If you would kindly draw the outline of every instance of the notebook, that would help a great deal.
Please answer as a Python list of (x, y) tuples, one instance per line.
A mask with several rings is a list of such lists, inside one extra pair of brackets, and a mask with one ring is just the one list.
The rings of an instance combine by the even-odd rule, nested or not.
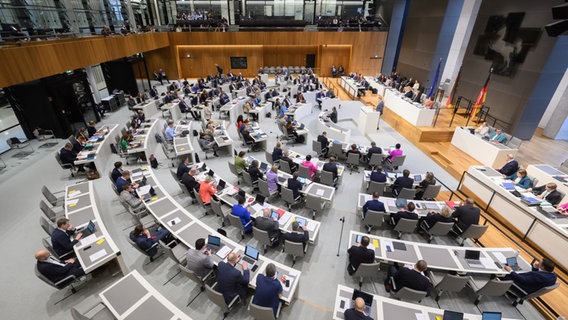
[(542, 201), (542, 199), (540, 199), (532, 197), (523, 197), (522, 196), (521, 201), (529, 206), (534, 206), (539, 205)]
[(511, 191), (515, 190), (515, 187), (513, 183), (507, 182), (503, 182), (502, 185), (507, 191)]
[(472, 250), (465, 250), (465, 259), (468, 264), (468, 265), (472, 266), (472, 265), (477, 267), (482, 265), (480, 261), (480, 251)]

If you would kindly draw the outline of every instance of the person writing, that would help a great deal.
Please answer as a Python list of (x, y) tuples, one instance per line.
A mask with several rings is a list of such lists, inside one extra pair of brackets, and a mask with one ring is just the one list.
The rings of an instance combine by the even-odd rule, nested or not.
[(211, 257), (211, 250), (206, 247), (204, 238), (198, 238), (195, 243), (195, 249), (189, 249), (186, 254), (187, 268), (193, 271), (198, 278), (202, 279), (210, 273), (214, 266), (213, 261)]

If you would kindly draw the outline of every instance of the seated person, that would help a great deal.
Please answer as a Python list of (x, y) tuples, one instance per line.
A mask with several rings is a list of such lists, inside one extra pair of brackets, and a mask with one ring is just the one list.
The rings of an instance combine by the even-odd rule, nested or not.
[[(557, 280), (557, 276), (554, 272), (555, 264), (550, 260), (544, 257), (541, 261), (537, 261), (534, 263), (530, 272), (526, 272), (518, 273), (512, 270), (510, 266), (504, 266), (504, 269), (510, 273), (501, 279), (508, 280), (513, 280), (515, 285), (511, 287), (510, 292), (511, 292), (519, 297), (523, 297), (527, 295), (535, 292), (545, 287), (550, 286), (555, 284)], [(520, 292), (515, 286), (525, 292)]]
[(112, 181), (116, 181), (120, 176), (122, 176), (123, 169), (122, 168), (123, 163), (120, 161), (118, 161), (114, 163), (114, 168), (111, 173), (111, 179)]
[(237, 295), (244, 302), (247, 296), (247, 291), (250, 277), (250, 273), (247, 263), (243, 261), (242, 266), (243, 274), (236, 267), (240, 258), (235, 252), (231, 252), (227, 257), (227, 262), (222, 261), (218, 263), (217, 280), (217, 285), (214, 289), (223, 295), (225, 301), (228, 305)]
[(90, 120), (88, 123), (87, 132), (88, 130), (89, 137), (92, 137), (96, 135), (98, 131), (95, 126), (96, 124), (97, 123), (93, 120)]
[[(35, 253), (35, 257), (37, 261), (37, 270), (44, 276), (52, 282), (56, 283), (69, 276), (72, 275), (78, 278), (85, 275), (85, 274), (78, 260), (74, 259), (68, 259), (64, 261), (61, 261), (51, 256), (48, 250), (42, 249)], [(74, 280), (62, 284), (58, 287), (62, 288)]]
[(496, 143), (500, 143), (502, 144), (506, 142), (507, 140), (507, 139), (504, 133), (503, 134), (501, 129), (498, 129), (488, 137), (490, 142)]
[[(256, 291), (252, 303), (259, 306), (273, 308), (274, 316), (276, 318), (280, 304), (280, 300), (282, 297), (282, 287), (281, 280), (276, 278), (276, 267), (273, 263), (269, 263), (265, 270), (266, 275), (262, 274), (259, 274), (256, 279)], [(284, 274), (281, 279), (285, 279)]]
[(281, 159), (280, 160), (281, 162), (284, 161), (288, 163), (291, 171), (292, 173), (298, 170), (298, 164), (293, 161), (289, 156), (289, 151), (287, 150), (285, 150)]
[(533, 188), (532, 190), (535, 195), (544, 200), (545, 200), (554, 206), (558, 205), (562, 199), (562, 195), (557, 189), (557, 185), (554, 183), (548, 183), (548, 184)]
[(370, 181), (381, 182), (386, 182), (387, 180), (387, 175), (382, 171), (382, 167), (380, 166), (376, 166), (372, 171), (370, 175)]
[[(76, 229), (69, 223), (69, 219), (65, 218), (61, 218), (57, 220), (57, 228), (53, 232), (51, 236), (52, 247), (55, 252), (58, 256), (62, 256), (72, 252), (73, 250), (73, 246), (78, 243), (82, 236), (82, 233), (75, 234)], [(74, 235), (74, 239), (70, 241), (70, 237)]]
[(431, 96), (431, 97), (425, 100), (423, 104), (423, 107), (427, 109), (431, 109), (433, 108), (435, 103), (434, 102), (434, 96)]
[(281, 148), (281, 143), (278, 141), (275, 146), (272, 153), (272, 161), (275, 162), (279, 162), (283, 154), (283, 150)]
[(234, 164), (236, 169), (237, 174), (242, 175), (242, 172), (250, 165), (248, 161), (248, 160), (245, 159), (246, 153), (246, 151), (240, 151), (234, 160)]
[(329, 141), (327, 138), (327, 132), (323, 131), (321, 135), (318, 135), (317, 140), (318, 141), (320, 142), (322, 150), (323, 156), (325, 158), (329, 157), (328, 156), (329, 146)]
[(250, 112), (255, 110), (254, 108), (251, 100), (248, 100), (243, 107), (243, 112), (251, 116), (252, 120), (254, 121), (258, 121), (258, 113), (254, 112)]
[[(64, 147), (60, 150), (60, 159), (63, 164), (69, 164), (74, 165), (74, 161), (78, 160), (77, 159), (77, 153), (73, 151), (73, 145), (69, 142), (67, 142)], [(85, 170), (83, 165), (82, 164), (77, 166), (79, 172), (84, 172)]]
[(532, 183), (533, 183), (529, 176), (528, 178), (527, 172), (526, 170), (521, 168), (516, 173), (506, 178), (512, 180), (512, 183), (519, 187), (523, 189), (530, 189), (533, 187)]
[(451, 212), (448, 206), (443, 206), (439, 213), (432, 211), (428, 212), (428, 214), (424, 217), (419, 220), (422, 220), (424, 224), (425, 222), (425, 226), (427, 230), (431, 229), (436, 223), (436, 222), (440, 222), (447, 223), (454, 222), (453, 218), (451, 216)]
[(238, 202), (237, 204), (233, 205), (232, 210), (232, 214), (237, 217), (239, 217), (244, 228), (245, 233), (248, 233), (252, 232), (252, 228), (254, 219), (252, 218), (250, 213), (245, 205), (246, 199), (245, 197), (239, 197)]
[(123, 188), (119, 195), (122, 201), (123, 201), (129, 205), (132, 209), (137, 209), (142, 207), (144, 202), (144, 197), (143, 195), (139, 197), (136, 194), (130, 183), (126, 183), (121, 187)]
[(206, 135), (203, 132), (201, 135), (200, 133), (199, 143), (201, 147), (204, 151), (209, 150), (213, 150), (215, 158), (216, 157), (218, 157), (217, 151), (218, 149), (217, 143), (215, 141), (211, 141), (207, 139)]
[(347, 158), (351, 153), (359, 155), (359, 157), (361, 156), (361, 152), (358, 149), (356, 144), (352, 144), (350, 150), (349, 150), (346, 152)]
[(338, 175), (338, 165), (337, 165), (335, 157), (333, 157), (333, 156), (329, 158), (328, 163), (325, 163), (323, 166), (322, 171), (332, 172), (333, 176), (334, 181), (337, 181)]
[(468, 197), (465, 201), (464, 205), (455, 208), (454, 212), (452, 214), (452, 218), (458, 218), (454, 227), (454, 231), (458, 234), (463, 233), (470, 225), (475, 224), (475, 225), (479, 224), (480, 213), (480, 209), (474, 206), (474, 200)]
[(375, 251), (371, 249), (367, 248), (370, 244), (370, 240), (368, 236), (363, 236), (360, 243), (352, 246), (348, 249), (349, 261), (348, 265), (347, 270), (350, 275), (353, 275), (356, 271), (361, 263), (373, 263), (375, 258)]
[(213, 177), (209, 176), (211, 175), (206, 175), (206, 176), (203, 182), (201, 182), (199, 189), (199, 194), (204, 205), (210, 204), (212, 197), (216, 194), (217, 190), (217, 188), (216, 190), (217, 185), (214, 181)]
[(72, 144), (73, 148), (74, 153), (78, 153), (82, 151), (86, 144), (86, 140), (82, 135), (78, 135), (74, 140)]
[(119, 193), (122, 189), (123, 191), (123, 185), (127, 183), (129, 183), (131, 184), (133, 188), (137, 188), (139, 185), (136, 183), (132, 183), (130, 176), (131, 176), (130, 171), (126, 170), (124, 172), (123, 170), (122, 176), (117, 179), (115, 183), (117, 188), (117, 190)]
[(293, 192), (293, 196), (296, 200), (304, 196), (300, 192), (303, 186), (301, 182), (297, 180), (299, 174), (297, 171), (292, 174), (292, 177), (287, 180), (287, 188), (291, 190)]
[(479, 127), (475, 129), (475, 133), (476, 133), (482, 136), (486, 136), (487, 135), (489, 131), (489, 127), (487, 125), (485, 121), (483, 121), (479, 126)]
[(176, 173), (176, 177), (177, 177), (180, 181), (184, 173), (189, 171), (189, 165), (190, 161), (189, 157), (183, 157), (183, 158), (179, 165), (178, 166)]
[(391, 266), (388, 272), (385, 284), (386, 291), (389, 292), (392, 290), (397, 291), (404, 287), (415, 290), (424, 291), (427, 293), (426, 297), (430, 295), (433, 286), (428, 277), (422, 273), (427, 270), (427, 262), (424, 260), (419, 260), (412, 269), (404, 267), (397, 268), (396, 266)]
[(566, 216), (567, 214), (568, 216), (568, 202), (558, 206), (558, 210), (561, 214)]
[(504, 178), (508, 178), (508, 177), (513, 175), (514, 173), (518, 171), (519, 167), (518, 161), (514, 159), (514, 155), (512, 154), (508, 154), (507, 157), (507, 161), (503, 167), (498, 170), (497, 171), (502, 174)]
[(380, 195), (378, 192), (374, 192), (372, 196), (372, 199), (367, 201), (363, 206), (362, 209), (362, 218), (364, 219), (368, 210), (376, 211), (381, 212), (386, 212), (384, 204), (380, 201), (379, 200)]
[(280, 234), (279, 223), (276, 219), (271, 216), (271, 212), (272, 212), (270, 208), (264, 208), (262, 216), (255, 219), (254, 226), (259, 229), (267, 232), (273, 246), (277, 246), (279, 243)]
[(373, 140), (373, 142), (371, 142), (371, 148), (368, 149), (367, 154), (367, 159), (370, 160), (373, 154), (382, 154), (382, 148), (376, 146), (376, 144)]
[(280, 187), (278, 177), (278, 165), (273, 165), (270, 169), (266, 174), (266, 178), (269, 192), (277, 191), (280, 192)]
[(304, 252), (309, 239), (309, 233), (306, 226), (304, 226), (300, 227), (298, 222), (294, 221), (292, 224), (292, 232), (288, 232), (283, 234), (284, 241), (285, 240), (286, 240), (290, 242), (298, 243), (302, 243), (303, 244)]
[(285, 127), (287, 134), (288, 135), (294, 136), (294, 138), (297, 142), (299, 137), (296, 131), (292, 121), (290, 120), (288, 120), (285, 125), (284, 127)]
[(398, 196), (403, 188), (413, 189), (414, 179), (413, 179), (409, 177), (410, 173), (409, 169), (404, 169), (403, 172), (403, 176), (401, 177), (396, 178), (392, 186), (392, 193), (394, 197)]
[(358, 296), (355, 300), (354, 307), (349, 309), (345, 310), (344, 315), (344, 319), (347, 320), (374, 320), (369, 316), (371, 315), (367, 315), (365, 311), (366, 307), (364, 299)]
[(308, 168), (310, 173), (310, 179), (313, 180), (315, 176), (318, 169), (318, 166), (314, 164), (311, 160), (312, 159), (311, 155), (307, 155), (305, 159), (301, 164), (303, 166)]
[(177, 134), (174, 128), (174, 122), (173, 120), (169, 120), (167, 124), (167, 126), (165, 130), (165, 137), (167, 142), (172, 143), (173, 143), (173, 139), (177, 136)]
[[(398, 142), (395, 146), (395, 149), (389, 150), (389, 157), (385, 158), (384, 162), (385, 161), (389, 161), (392, 163), (396, 157), (401, 156), (403, 155), (403, 151), (401, 150), (401, 146)], [(395, 169), (397, 169), (396, 167)]]
[(425, 176), (425, 179), (422, 180), (416, 188), (415, 200), (421, 200), (423, 196), (424, 192), (429, 185), (434, 185), (436, 184), (436, 180), (432, 172), (427, 172)]
[(395, 213), (391, 213), (390, 218), (392, 226), (396, 226), (401, 218), (412, 220), (417, 220), (419, 219), (418, 215), (414, 212), (415, 208), (415, 204), (411, 201), (407, 203), (406, 210), (401, 210)]
[(200, 279), (202, 279), (209, 274), (214, 267), (213, 261), (211, 257), (211, 249), (207, 248), (204, 238), (200, 238), (195, 241), (195, 249), (190, 248), (186, 254), (186, 265), (189, 270), (193, 271), (196, 276)]
[(163, 239), (166, 243), (166, 238), (170, 235), (169, 231), (161, 227), (158, 228), (156, 232), (152, 233), (141, 224), (138, 224), (130, 234), (129, 237), (132, 241), (136, 243), (139, 248), (146, 252), (148, 256), (152, 257), (157, 254), (158, 249), (155, 245), (159, 241)]
[(263, 173), (259, 168), (259, 161), (257, 160), (253, 160), (253, 161), (248, 168), (248, 173), (250, 174), (253, 185), (257, 183), (259, 179), (263, 179)]
[(197, 169), (195, 167), (191, 167), (189, 171), (184, 173), (182, 176), (181, 182), (186, 188), (189, 192), (191, 197), (193, 198), (195, 197), (195, 193), (199, 193), (200, 185), (200, 184), (195, 178), (195, 177), (197, 173)]
[(251, 148), (254, 149), (257, 147), (257, 143), (256, 143), (254, 138), (251, 135), (249, 131), (245, 129), (241, 133), (244, 141), (246, 145), (247, 144), (251, 145)]

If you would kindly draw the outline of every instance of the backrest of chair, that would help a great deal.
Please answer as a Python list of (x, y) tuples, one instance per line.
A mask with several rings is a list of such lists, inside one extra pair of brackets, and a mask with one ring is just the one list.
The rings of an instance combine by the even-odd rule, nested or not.
[(258, 185), (260, 194), (267, 198), (271, 196), (270, 192), (268, 188), (268, 182), (262, 179), (259, 179), (258, 181)]
[(44, 184), (41, 189), (42, 194), (43, 194), (46, 199), (52, 206), (56, 206), (57, 204), (57, 198)]
[(386, 184), (387, 183), (383, 182), (370, 181), (368, 192), (370, 194), (374, 194), (372, 193), (378, 192), (380, 196), (383, 196)]
[[(60, 154), (57, 150), (54, 154), (56, 160), (58, 164), (62, 167), (64, 166), (64, 165), (61, 160), (60, 155)], [(65, 164), (68, 165), (70, 164)]]
[(359, 164), (359, 159), (360, 155), (355, 153), (349, 153), (347, 159), (347, 163), (355, 165)]
[(448, 234), (452, 229), (454, 225), (454, 222), (446, 222), (448, 223), (442, 222), (436, 222), (433, 227), (428, 230), (428, 234), (435, 236), (444, 236)]
[(249, 305), (249, 312), (251, 316), (255, 319), (271, 320), (275, 319), (273, 309), (270, 307), (265, 307), (259, 306), (253, 303), (252, 304), (253, 298), (251, 298), (251, 301)]
[(422, 196), (422, 199), (435, 199), (438, 195), (441, 189), (441, 185), (428, 185), (425, 190)]
[(382, 226), (384, 219), (383, 220), (384, 214), (380, 212), (372, 210), (367, 210), (364, 220), (365, 225), (378, 226)]
[(39, 206), (41, 210), (45, 215), (50, 220), (55, 222), (56, 214), (43, 200), (40, 200), (39, 205)]
[(329, 186), (333, 186), (334, 182), (333, 175), (333, 173), (328, 171), (324, 171), (322, 170), (320, 174), (320, 182), (325, 185)]
[(416, 189), (408, 188), (402, 188), (398, 196), (398, 198), (409, 199), (409, 200), (414, 199), (416, 193)]
[(237, 173), (235, 165), (231, 161), (227, 161), (229, 168), (231, 172), (232, 173), (237, 176), (238, 176), (238, 173)]
[(341, 156), (343, 153), (342, 145), (339, 143), (333, 143), (331, 148), (330, 152), (337, 157)]
[(528, 300), (533, 298), (538, 297), (547, 293), (559, 287), (560, 285), (560, 283), (558, 282), (553, 285), (542, 288), (534, 292), (523, 297), (521, 298), (524, 300)]
[(483, 287), (476, 292), (477, 295), (492, 296), (501, 296), (505, 294), (509, 289), (513, 283), (513, 280), (502, 281), (497, 278), (495, 278), (486, 283)]
[(223, 211), (220, 202), (213, 199), (212, 199), (210, 203), (211, 205), (212, 210), (217, 216), (224, 217)]
[(382, 154), (374, 153), (371, 156), (370, 160), (369, 158), (369, 164), (370, 166), (374, 166), (378, 165), (382, 162), (383, 156)]
[(403, 155), (395, 157), (393, 161), (392, 162), (392, 166), (395, 167), (399, 167), (403, 165), (405, 161), (406, 155)]
[(310, 169), (308, 167), (301, 165), (299, 167), (299, 176), (303, 178), (309, 179), (311, 178), (310, 173)]
[(380, 265), (379, 261), (374, 263), (361, 263), (355, 273), (355, 276), (364, 277), (368, 277), (377, 276), (379, 269)]
[(181, 264), (178, 264), (178, 269), (179, 267), (180, 272), (187, 276), (187, 277), (196, 283), (200, 285), (203, 285), (203, 281), (191, 270), (189, 269), (185, 266)]
[(130, 238), (129, 234), (127, 234), (126, 237), (129, 243), (130, 244), (138, 251), (142, 253), (142, 254), (146, 256), (151, 256), (146, 251), (142, 249), (132, 240)]
[(320, 154), (322, 151), (322, 147), (321, 142), (316, 140), (312, 140), (312, 150), (317, 153)]
[(286, 161), (280, 161), (279, 164), (279, 169), (285, 172), (290, 174), (292, 173), (291, 170), (289, 163)]
[(267, 244), (267, 245), (271, 244), (271, 241), (267, 231), (262, 230), (257, 228), (258, 227), (253, 226), (253, 237), (258, 240), (261, 244)]
[(412, 233), (416, 228), (418, 221), (419, 220), (413, 220), (409, 219), (401, 218), (396, 225), (393, 230), (401, 232)]
[(287, 240), (285, 240), (284, 247), (284, 253), (286, 253), (295, 256), (303, 256), (305, 255), (304, 251), (303, 244), (298, 242), (291, 242)]
[(231, 214), (228, 215), (229, 220), (231, 225), (238, 228), (240, 230), (244, 230), (244, 227), (239, 217), (236, 216), (231, 213)]
[(470, 277), (466, 276), (462, 276), (450, 274), (445, 274), (441, 281), (436, 285), (436, 289), (440, 291), (451, 292), (458, 292), (462, 290), (466, 285)]
[(322, 202), (323, 202), (322, 198), (308, 194), (305, 194), (305, 200), (306, 198), (305, 206), (306, 208), (318, 211), (321, 211), (322, 209)]
[(70, 311), (72, 316), (73, 320), (90, 320), (90, 318), (85, 316), (82, 314), (77, 310), (73, 307), (72, 307)]
[(206, 283), (205, 287), (207, 296), (210, 300), (221, 308), (224, 313), (230, 311), (226, 303), (225, 302), (223, 295), (219, 292), (215, 290), (208, 285)]
[(461, 237), (464, 239), (469, 238), (478, 240), (487, 230), (489, 225), (478, 225), (472, 224), (462, 233)]
[(247, 171), (243, 170), (243, 179), (245, 184), (251, 186), (253, 185), (252, 179), (250, 175)]
[(192, 190), (193, 194), (194, 192), (195, 198), (197, 201), (199, 205), (203, 207), (204, 205), (204, 203), (202, 199), (201, 198), (200, 194), (195, 190), (196, 189)]
[(58, 259), (60, 258), (58, 254), (54, 251), (50, 240), (47, 239), (49, 238), (42, 238), (42, 243), (45, 249), (47, 249), (50, 253), (53, 256)]
[(282, 200), (288, 203), (294, 203), (295, 201), (292, 190), (286, 187), (282, 186), (281, 189), (281, 194)]
[(40, 225), (45, 232), (46, 232), (50, 237), (56, 228), (55, 224), (54, 224), (45, 217), (44, 216), (40, 216)]
[(12, 139), (10, 138), (6, 140), (6, 142), (11, 149), (13, 146)]
[(47, 284), (57, 289), (59, 289), (55, 284), (55, 283), (50, 280), (38, 271), (37, 264), (35, 264), (34, 267), (34, 271), (36, 276), (41, 280)]
[(158, 244), (161, 249), (165, 252), (168, 257), (178, 264), (182, 263), (182, 261), (178, 260), (178, 259), (175, 255), (170, 247), (162, 242), (163, 241), (158, 241)]
[(395, 293), (398, 298), (412, 301), (416, 301), (420, 302), (425, 296), (426, 298), (427, 292), (425, 291), (420, 291), (412, 289), (405, 287), (401, 288), (400, 289), (400, 290)]
[(532, 179), (532, 183), (533, 187), (536, 187), (537, 186), (539, 181), (538, 178), (534, 177)]

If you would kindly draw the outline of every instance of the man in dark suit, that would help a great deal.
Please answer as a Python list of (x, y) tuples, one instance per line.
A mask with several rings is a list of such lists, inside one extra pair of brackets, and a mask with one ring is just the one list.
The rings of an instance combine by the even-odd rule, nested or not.
[[(72, 275), (78, 278), (86, 274), (84, 272), (81, 268), (79, 261), (75, 259), (70, 259), (63, 261), (56, 259), (50, 255), (49, 251), (45, 249), (41, 249), (34, 254), (37, 261), (37, 268), (39, 272), (51, 281), (55, 283), (71, 275)], [(61, 289), (74, 280), (58, 285)]]
[[(77, 160), (77, 154), (78, 153), (73, 150), (73, 146), (74, 145), (69, 142), (67, 142), (64, 147), (60, 150), (60, 158), (62, 163), (65, 164), (69, 164), (73, 165), (75, 160)], [(84, 167), (82, 164), (78, 166), (78, 171), (82, 171), (81, 172), (85, 171)]]
[(329, 118), (333, 123), (337, 123), (338, 119), (338, 115), (336, 107), (335, 106), (331, 108), (333, 109), (332, 110), (330, 114), (329, 112)]
[(504, 269), (510, 273), (502, 279), (507, 280), (513, 280), (515, 285), (524, 291), (524, 293), (520, 292), (514, 287), (511, 288), (512, 293), (518, 296), (522, 297), (537, 291), (545, 287), (556, 284), (557, 276), (554, 272), (555, 264), (550, 260), (544, 257), (540, 262), (538, 261), (534, 263), (530, 272), (517, 273), (509, 266), (505, 266)]
[(518, 163), (514, 158), (513, 154), (508, 154), (507, 157), (507, 161), (505, 165), (500, 169), (497, 171), (500, 172), (503, 176), (504, 177), (511, 176), (518, 171), (519, 167)]
[(420, 291), (425, 291), (428, 297), (433, 287), (428, 277), (426, 277), (423, 273), (427, 268), (427, 262), (424, 260), (420, 260), (414, 265), (413, 269), (402, 267), (398, 269), (394, 266), (391, 266), (386, 279), (385, 284), (386, 291), (389, 292), (392, 290), (397, 291), (404, 287)]
[(195, 199), (195, 193), (193, 192), (194, 190), (198, 193), (200, 185), (196, 180), (195, 178), (194, 178), (197, 173), (197, 169), (193, 167), (189, 170), (189, 171), (184, 173), (182, 176), (181, 183), (186, 187), (189, 192), (191, 197)]
[(338, 167), (335, 161), (335, 157), (331, 156), (329, 159), (329, 161), (323, 165), (322, 170), (324, 171), (331, 172), (333, 176), (334, 181), (336, 181), (338, 177)]
[(347, 320), (373, 320), (370, 316), (365, 313), (365, 309), (366, 307), (365, 302), (362, 297), (357, 297), (354, 303), (354, 307), (349, 309), (345, 310), (344, 315), (344, 319)]
[(321, 135), (318, 135), (317, 140), (321, 144), (322, 152), (324, 158), (327, 158), (328, 154), (329, 146), (329, 141), (327, 138), (327, 132), (323, 131)]
[(178, 180), (181, 180), (184, 173), (189, 171), (189, 157), (184, 157), (182, 160), (182, 161), (178, 166), (176, 173)]
[(139, 248), (145, 251), (151, 258), (158, 253), (158, 247), (153, 247), (155, 243), (163, 239), (170, 234), (169, 231), (163, 228), (158, 228), (157, 232), (152, 233), (141, 224), (135, 226), (134, 230), (129, 235), (130, 239), (137, 244)]
[(82, 233), (77, 233), (72, 241), (69, 238), (75, 234), (75, 228), (69, 223), (69, 219), (65, 218), (60, 218), (57, 222), (57, 227), (54, 231), (51, 236), (51, 240), (53, 249), (57, 255), (61, 256), (73, 251), (73, 246), (82, 238)]
[(158, 96), (158, 92), (156, 86), (154, 86), (150, 91), (150, 96), (153, 98), (157, 98)]
[(417, 220), (419, 219), (418, 215), (414, 212), (415, 208), (415, 204), (411, 201), (407, 203), (406, 210), (401, 210), (395, 213), (391, 213), (390, 218), (391, 216), (391, 224), (395, 227), (401, 218), (412, 220)]
[(353, 275), (356, 271), (361, 263), (374, 263), (375, 254), (374, 250), (367, 248), (370, 242), (369, 237), (363, 236), (360, 242), (355, 245), (351, 246), (348, 250), (349, 258), (349, 262), (347, 270), (350, 275)]
[(467, 198), (464, 205), (457, 207), (456, 208), (452, 215), (453, 218), (458, 218), (454, 227), (454, 231), (459, 234), (463, 233), (469, 226), (473, 224), (477, 225), (479, 223), (480, 213), (479, 208), (474, 207), (474, 202), (471, 198)]
[(383, 212), (385, 212), (385, 208), (383, 203), (379, 200), (380, 195), (378, 192), (374, 192), (372, 196), (372, 199), (367, 201), (363, 206), (362, 211), (362, 218), (364, 219), (368, 210)]
[(392, 190), (393, 196), (398, 196), (403, 188), (407, 188), (411, 189), (413, 186), (414, 181), (413, 179), (409, 177), (410, 173), (409, 169), (404, 169), (403, 172), (403, 176), (396, 179), (392, 186)]
[(379, 147), (377, 147), (375, 141), (371, 142), (371, 148), (368, 149), (367, 154), (367, 159), (370, 160), (373, 154), (382, 154), (382, 149)]
[(295, 171), (292, 176), (292, 178), (287, 179), (287, 186), (291, 191), (292, 189), (294, 199), (299, 199), (302, 195), (300, 192), (303, 186), (301, 182), (297, 180), (299, 173)]
[(279, 245), (280, 231), (279, 226), (279, 222), (275, 219), (271, 217), (271, 208), (263, 208), (263, 216), (256, 218), (254, 222), (254, 226), (259, 229), (267, 232), (273, 246)]
[(121, 161), (118, 161), (114, 163), (114, 168), (111, 173), (111, 177), (112, 181), (116, 181), (122, 174), (123, 170), (122, 169), (122, 165), (123, 165)]
[(383, 172), (382, 171), (382, 167), (380, 166), (378, 166), (371, 172), (370, 177), (370, 181), (381, 182), (386, 182), (387, 180), (387, 175)]
[(220, 103), (221, 105), (225, 105), (226, 103), (230, 102), (230, 99), (228, 95), (222, 90), (221, 89), (220, 99)]
[(294, 221), (292, 224), (292, 232), (284, 233), (283, 238), (284, 236), (284, 240), (297, 243), (302, 243), (303, 245), (304, 251), (309, 240), (309, 233), (306, 226), (304, 226), (300, 227), (298, 222)]
[(561, 193), (557, 190), (557, 185), (554, 183), (548, 183), (548, 184), (533, 188), (533, 193), (535, 193), (538, 197), (543, 199), (552, 204), (553, 205), (558, 205), (562, 199), (563, 197)]
[(263, 178), (263, 173), (259, 168), (259, 161), (257, 160), (253, 160), (248, 169), (248, 173), (250, 174), (251, 178), (251, 179), (253, 183), (258, 182), (258, 180)]
[(238, 295), (242, 301), (245, 301), (247, 296), (247, 292), (250, 276), (250, 272), (248, 269), (248, 265), (244, 260), (241, 265), (243, 270), (242, 274), (236, 267), (237, 264), (240, 257), (234, 252), (230, 252), (227, 258), (227, 262), (221, 262), (218, 264), (217, 283), (215, 290), (223, 294), (226, 303), (228, 304)]
[(290, 151), (286, 150), (284, 152), (283, 150), (283, 155), (280, 160), (282, 163), (282, 161), (286, 161), (289, 165), (291, 172), (294, 172), (298, 170), (299, 165), (296, 163), (290, 158), (289, 157), (289, 152)]
[(273, 150), (272, 157), (273, 162), (279, 162), (283, 155), (283, 151), (281, 148), (281, 143), (279, 142), (277, 142)]

